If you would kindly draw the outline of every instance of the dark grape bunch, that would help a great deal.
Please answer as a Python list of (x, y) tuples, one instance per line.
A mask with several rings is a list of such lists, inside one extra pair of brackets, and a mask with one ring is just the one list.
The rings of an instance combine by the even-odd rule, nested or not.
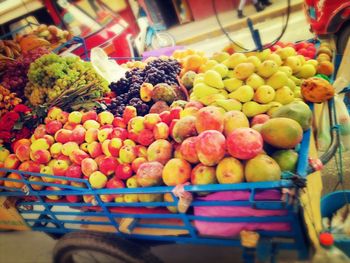
[(181, 69), (179, 62), (177, 60), (169, 59), (164, 60), (162, 59), (156, 59), (151, 61), (146, 65), (145, 69), (135, 68), (125, 74), (125, 78), (120, 79), (118, 82), (112, 82), (109, 87), (114, 92), (117, 94), (117, 98), (111, 100), (111, 102), (106, 105), (109, 111), (118, 116), (122, 115), (124, 110), (127, 105), (134, 106), (137, 110), (138, 115), (142, 116), (148, 113), (149, 110), (152, 105), (152, 102), (145, 102), (140, 99), (140, 87), (145, 82), (155, 85), (159, 83), (176, 84), (178, 85), (177, 77)]
[(49, 50), (44, 47), (40, 47), (23, 54), (15, 60), (7, 63), (5, 72), (2, 76), (1, 81), (1, 85), (8, 89), (17, 94), (17, 96), (23, 98), (24, 88), (27, 84), (28, 80), (27, 74), (31, 63), (43, 55), (49, 53)]

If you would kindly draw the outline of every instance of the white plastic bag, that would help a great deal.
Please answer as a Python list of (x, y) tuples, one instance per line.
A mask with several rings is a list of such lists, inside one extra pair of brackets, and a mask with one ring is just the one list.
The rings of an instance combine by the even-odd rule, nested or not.
[(331, 143), (331, 136), (330, 131), (331, 131), (329, 115), (329, 110), (328, 103), (326, 102), (318, 105), (322, 107), (318, 116), (315, 116), (317, 119), (316, 123), (317, 125), (316, 129), (317, 133), (316, 141), (317, 143), (317, 149), (322, 152), (326, 152), (329, 147)]
[(94, 68), (97, 72), (99, 74), (104, 78), (110, 83), (112, 82), (116, 82), (123, 77), (124, 77), (127, 70), (119, 65), (115, 60), (109, 60), (107, 55), (104, 51), (104, 50), (98, 47), (96, 47), (91, 50), (91, 62)]
[(335, 95), (334, 100), (337, 120), (339, 127), (341, 144), (343, 152), (344, 151), (350, 150), (350, 118), (349, 113), (345, 104), (344, 101), (345, 94), (343, 93), (338, 93), (342, 91), (344, 87), (347, 87), (350, 83), (350, 81), (345, 78), (343, 76), (337, 78), (333, 85), (335, 89), (337, 94)]
[(344, 93), (335, 96), (334, 99), (336, 111), (338, 126), (339, 124), (339, 130), (342, 149), (344, 151), (350, 150), (350, 117), (346, 106), (344, 102), (344, 98), (345, 94)]

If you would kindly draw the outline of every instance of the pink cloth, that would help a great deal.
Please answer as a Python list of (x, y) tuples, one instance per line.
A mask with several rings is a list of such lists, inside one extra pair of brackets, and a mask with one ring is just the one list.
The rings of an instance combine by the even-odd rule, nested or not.
[[(194, 224), (200, 234), (205, 235), (228, 237), (237, 236), (243, 230), (248, 230), (287, 231), (291, 230), (290, 223), (236, 223), (208, 222), (195, 220)], [(197, 216), (220, 217), (245, 217), (254, 216), (258, 217), (275, 216), (282, 216), (287, 214), (287, 211), (283, 210), (267, 210), (255, 209), (250, 207), (234, 206), (201, 206), (199, 207), (194, 207), (194, 214)], [(250, 195), (250, 191), (230, 191), (226, 192), (217, 192), (204, 197), (197, 198), (197, 200), (204, 201), (241, 201), (248, 200)], [(268, 190), (256, 193), (255, 200), (264, 200), (269, 201), (281, 199), (281, 193), (276, 190)]]

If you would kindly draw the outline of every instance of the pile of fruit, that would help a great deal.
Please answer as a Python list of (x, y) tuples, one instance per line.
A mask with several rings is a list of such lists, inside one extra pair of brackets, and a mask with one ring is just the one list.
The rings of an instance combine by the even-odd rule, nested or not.
[(317, 58), (316, 58), (319, 63), (317, 70), (318, 73), (328, 76), (332, 75), (334, 71), (334, 66), (332, 62), (333, 56), (333, 50), (330, 43), (325, 41), (323, 41), (322, 43), (321, 41), (320, 47), (317, 52)]
[(167, 58), (159, 58), (146, 61), (144, 68), (134, 68), (127, 72), (124, 78), (121, 79), (117, 82), (113, 82), (108, 86), (117, 96), (107, 104), (107, 109), (117, 116), (122, 116), (124, 110), (127, 105), (134, 106), (137, 110), (138, 115), (144, 115), (148, 113), (154, 102), (161, 100), (167, 102), (169, 105), (177, 99), (186, 99), (186, 95), (184, 95), (182, 90), (178, 86), (179, 84), (177, 79), (180, 72), (180, 65), (176, 60)]
[[(302, 79), (307, 79), (315, 75), (318, 62), (315, 60), (306, 60), (302, 55), (297, 55), (295, 50), (291, 47), (285, 47), (273, 53), (268, 49), (258, 53), (251, 53), (246, 55), (242, 53), (235, 53), (231, 55), (224, 52), (214, 54), (213, 58), (209, 60), (195, 71), (188, 71), (182, 75), (183, 84), (191, 91), (190, 100), (198, 101), (206, 105), (212, 105), (223, 108), (225, 111), (232, 110), (242, 110), (246, 116), (252, 117), (258, 114), (265, 113), (271, 114), (279, 107), (295, 100), (301, 100), (301, 87)], [(205, 73), (197, 73), (201, 71)]]
[[(108, 111), (97, 113), (93, 111), (84, 112), (75, 111), (68, 113), (56, 107), (50, 109), (44, 123), (39, 125), (30, 139), (23, 139), (16, 142), (11, 153), (3, 149), (0, 160), (1, 167), (53, 175), (87, 179), (93, 188), (147, 187), (161, 185), (173, 186), (190, 182), (195, 185), (219, 183), (223, 184), (245, 182), (272, 181), (280, 179), (282, 170), (294, 171), (298, 156), (293, 148), (302, 141), (303, 129), (309, 129), (311, 122), (311, 112), (305, 103), (298, 101), (280, 107), (271, 118), (265, 114), (258, 115), (250, 120), (240, 111), (231, 111), (225, 112), (214, 106), (206, 107), (199, 102), (188, 102), (184, 108), (174, 107), (159, 114), (153, 113), (138, 117), (135, 107), (127, 106), (122, 117), (116, 117)], [(162, 196), (158, 194), (146, 195), (127, 194), (115, 196), (111, 195), (101, 196), (103, 201), (129, 202), (161, 200)], [(68, 184), (80, 186), (73, 182), (43, 177), (30, 176), (28, 180), (54, 182), (64, 185)], [(23, 187), (22, 183), (6, 181), (4, 186), (18, 188)], [(196, 114), (188, 115), (187, 108), (197, 108)], [(11, 172), (7, 177), (19, 179), (19, 175)], [(92, 202), (91, 197), (84, 195), (84, 202)], [(41, 190), (42, 186), (32, 184), (34, 189)], [(59, 199), (59, 196), (48, 196), (49, 199)], [(50, 190), (59, 190), (59, 188), (46, 187)], [(76, 201), (78, 196), (67, 198)]]
[(79, 98), (73, 102), (74, 104), (78, 103), (79, 104), (90, 102), (92, 100), (102, 97), (103, 94), (109, 91), (107, 82), (101, 76), (96, 73), (91, 64), (91, 63), (82, 61), (79, 57), (72, 56), (68, 57), (62, 57), (56, 54), (51, 53), (42, 56), (38, 59), (31, 63), (28, 73), (28, 82), (24, 91), (26, 99), (27, 98), (31, 105), (35, 106), (50, 102), (58, 98), (67, 91), (75, 91), (81, 87), (94, 82), (96, 89), (85, 94), (79, 96)]
[(17, 35), (16, 40), (19, 44), (23, 52), (25, 53), (29, 51), (38, 47), (45, 46), (51, 50), (56, 48), (65, 43), (73, 37), (67, 30), (63, 30), (53, 25), (49, 25), (41, 24), (34, 29), (28, 33), (23, 35)]

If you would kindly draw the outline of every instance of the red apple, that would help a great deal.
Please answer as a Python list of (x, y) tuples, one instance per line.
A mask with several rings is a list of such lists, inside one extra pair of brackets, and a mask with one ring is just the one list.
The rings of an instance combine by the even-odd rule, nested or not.
[(108, 176), (109, 176), (114, 173), (118, 165), (118, 161), (113, 157), (105, 157), (101, 162), (99, 166), (99, 170), (104, 174)]
[(83, 113), (81, 121), (81, 123), (83, 123), (88, 120), (92, 120), (97, 121), (97, 113), (94, 111), (90, 111)]
[(111, 138), (119, 138), (123, 141), (127, 139), (128, 137), (128, 132), (125, 128), (117, 127), (115, 128), (114, 128), (111, 134)]
[(66, 124), (64, 123), (68, 122), (68, 118), (69, 114), (68, 112), (61, 111), (60, 114), (59, 113), (56, 119), (62, 123), (62, 124)]
[(137, 141), (138, 143), (144, 146), (148, 146), (155, 140), (153, 134), (152, 130), (144, 129), (139, 133)]
[(46, 125), (46, 131), (48, 134), (52, 134), (53, 135), (59, 130), (62, 128), (62, 123), (56, 120), (55, 120), (48, 122)]
[(194, 107), (198, 109), (200, 109), (204, 107), (205, 106), (201, 103), (197, 101), (189, 101), (185, 106), (185, 108)]
[(89, 155), (84, 151), (80, 149), (74, 149), (69, 157), (70, 157), (70, 159), (74, 164), (81, 165), (81, 163), (84, 159), (89, 157)]
[(72, 134), (71, 141), (75, 142), (79, 144), (81, 144), (85, 141), (85, 137), (86, 131), (84, 127), (79, 125), (78, 127), (77, 125), (77, 127), (73, 129)]
[(139, 157), (137, 158), (133, 161), (131, 165), (134, 172), (137, 173), (137, 171), (140, 165), (143, 163), (147, 162), (147, 159), (143, 157)]
[(59, 142), (63, 144), (69, 142), (71, 138), (72, 132), (73, 131), (65, 129), (61, 129), (56, 132), (54, 137), (55, 137), (56, 142)]
[(170, 111), (164, 111), (160, 113), (159, 116), (160, 117), (162, 122), (167, 123), (165, 124), (170, 125), (171, 121)]
[(115, 177), (119, 179), (125, 180), (132, 176), (133, 170), (130, 164), (119, 164), (116, 169), (115, 172)]
[(161, 118), (160, 118), (159, 114), (151, 113), (144, 116), (144, 125), (146, 129), (154, 130), (153, 129), (153, 128), (157, 123), (161, 122)]
[(77, 126), (81, 124), (73, 122), (67, 122), (63, 125), (63, 129), (71, 130), (71, 131), (77, 127)]
[(81, 196), (73, 195), (67, 195), (66, 198), (68, 202), (73, 203), (77, 203), (81, 201)]
[(182, 110), (182, 108), (180, 107), (175, 107), (171, 109), (170, 112), (170, 118), (171, 120), (180, 119), (180, 113)]
[(175, 125), (179, 120), (177, 119), (175, 119), (171, 121), (169, 128), (169, 134), (172, 134), (173, 129)]
[(34, 135), (35, 139), (38, 139), (43, 137), (46, 133), (46, 125), (42, 124), (40, 124), (34, 131)]
[(109, 143), (108, 145), (108, 149), (109, 151), (113, 157), (119, 157), (119, 153), (120, 149), (123, 145), (123, 143), (122, 139), (118, 138), (112, 138)]
[(102, 146), (99, 142), (93, 141), (90, 143), (89, 143), (87, 147), (88, 151), (88, 152), (92, 158), (95, 158), (103, 154), (102, 150)]
[(112, 123), (113, 126), (115, 127), (126, 128), (126, 123), (125, 123), (123, 118), (119, 117), (115, 117)]
[(66, 171), (65, 176), (75, 178), (80, 178), (82, 177), (82, 173), (81, 166), (76, 164), (72, 164), (71, 167), (70, 165)]
[(162, 139), (167, 139), (169, 135), (169, 128), (167, 124), (163, 122), (159, 122), (154, 126), (153, 131), (154, 138), (155, 140)]
[(135, 107), (131, 106), (126, 106), (126, 107), (123, 113), (123, 119), (125, 124), (126, 124), (133, 118), (137, 116), (137, 111)]
[(131, 131), (128, 132), (128, 139), (133, 140), (131, 141), (137, 142), (138, 138), (138, 134), (137, 134), (131, 130)]

